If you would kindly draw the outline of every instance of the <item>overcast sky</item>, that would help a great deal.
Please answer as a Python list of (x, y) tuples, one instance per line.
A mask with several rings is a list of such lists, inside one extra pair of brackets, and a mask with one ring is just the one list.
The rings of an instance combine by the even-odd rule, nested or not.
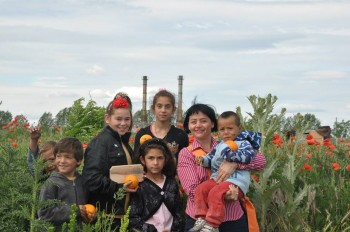
[(0, 5), (0, 102), (0, 110), (11, 112), (13, 116), (24, 113), (31, 122), (36, 122), (44, 112), (50, 112), (55, 116), (59, 110), (72, 105), (74, 101), (82, 97), (95, 100), (99, 106), (106, 106), (117, 91), (125, 91), (131, 96), (135, 110), (141, 109), (142, 91), (142, 76), (148, 76), (148, 97), (161, 88), (165, 88), (177, 94), (178, 76), (183, 74), (183, 108), (187, 109), (196, 95), (199, 102), (214, 105), (218, 113), (227, 110), (235, 110), (239, 105), (243, 112), (253, 112), (247, 97), (253, 95), (264, 97), (269, 93), (279, 98), (275, 105), (276, 114), (283, 107), (287, 108), (287, 116), (310, 113), (316, 115), (323, 125), (333, 126), (335, 120), (350, 120), (350, 1), (346, 0), (173, 0), (61, 0), (57, 1), (37, 0), (1, 0)]

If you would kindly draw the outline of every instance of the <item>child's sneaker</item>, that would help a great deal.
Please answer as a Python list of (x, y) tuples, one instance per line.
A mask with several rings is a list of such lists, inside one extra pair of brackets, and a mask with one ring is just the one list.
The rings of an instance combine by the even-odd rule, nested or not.
[(217, 228), (212, 227), (210, 224), (206, 223), (200, 231), (201, 232), (219, 232), (219, 229)]
[(201, 218), (198, 218), (195, 223), (193, 228), (190, 229), (189, 232), (195, 232), (199, 231), (207, 224), (205, 220)]

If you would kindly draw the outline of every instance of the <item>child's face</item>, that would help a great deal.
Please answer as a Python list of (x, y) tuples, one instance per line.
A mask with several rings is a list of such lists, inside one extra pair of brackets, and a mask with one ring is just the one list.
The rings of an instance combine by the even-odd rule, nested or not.
[(175, 110), (174, 106), (173, 106), (169, 97), (161, 96), (160, 98), (159, 96), (154, 107), (154, 111), (156, 118), (156, 120), (161, 121), (167, 121), (171, 120), (172, 115), (174, 114)]
[(127, 108), (119, 108), (114, 110), (112, 115), (106, 115), (105, 118), (105, 122), (115, 131), (120, 135), (123, 135), (129, 131), (131, 124), (131, 117), (130, 110)]
[(148, 150), (148, 153), (144, 156), (146, 157), (141, 157), (141, 161), (146, 167), (147, 173), (152, 174), (157, 174), (161, 173), (163, 168), (165, 164), (165, 157), (162, 150), (155, 148), (151, 148), (153, 149)]
[(218, 121), (218, 133), (220, 137), (223, 141), (231, 140), (235, 140), (236, 138), (240, 133), (242, 128), (241, 129), (241, 125), (237, 125), (234, 117), (229, 117), (227, 118), (219, 118)]
[(43, 158), (46, 163), (47, 166), (46, 166), (45, 170), (48, 172), (50, 172), (56, 169), (55, 160), (54, 152), (54, 148), (53, 147), (41, 153), (42, 158)]
[(73, 153), (71, 152), (60, 152), (56, 154), (55, 164), (56, 162), (58, 172), (69, 178), (75, 176), (75, 172), (77, 167), (79, 166), (81, 162), (76, 160)]

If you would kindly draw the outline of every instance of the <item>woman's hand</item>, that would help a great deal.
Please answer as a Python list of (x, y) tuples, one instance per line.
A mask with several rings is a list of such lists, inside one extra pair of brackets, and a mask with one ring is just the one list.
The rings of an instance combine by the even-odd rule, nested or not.
[(228, 177), (235, 171), (237, 167), (237, 163), (233, 162), (229, 162), (225, 161), (220, 165), (216, 179), (216, 182), (222, 182), (226, 180), (227, 180)]

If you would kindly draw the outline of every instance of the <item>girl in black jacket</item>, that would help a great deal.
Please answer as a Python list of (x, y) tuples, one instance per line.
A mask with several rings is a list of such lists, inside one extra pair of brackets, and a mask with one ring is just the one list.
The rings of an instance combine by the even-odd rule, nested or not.
[(132, 164), (134, 154), (132, 149), (129, 144), (130, 131), (132, 127), (132, 107), (130, 99), (125, 93), (118, 93), (115, 98), (111, 101), (107, 107), (105, 117), (105, 122), (107, 125), (89, 144), (84, 155), (84, 165), (82, 174), (88, 193), (88, 203), (93, 204), (101, 211), (104, 211), (115, 218), (112, 228), (117, 228), (120, 224), (120, 220), (128, 206), (128, 195), (122, 200), (116, 201), (114, 195), (120, 188), (124, 188), (128, 193), (137, 191), (126, 186), (115, 182), (110, 179), (110, 169), (112, 166)]
[(140, 146), (139, 153), (139, 159), (144, 167), (145, 175), (144, 181), (140, 183), (137, 192), (132, 194), (131, 201), (130, 224), (130, 228), (137, 231), (148, 232), (178, 232), (182, 231), (183, 222), (182, 221), (182, 202), (180, 198), (178, 185), (174, 177), (176, 170), (175, 160), (170, 151), (166, 143), (160, 139), (149, 139)]

